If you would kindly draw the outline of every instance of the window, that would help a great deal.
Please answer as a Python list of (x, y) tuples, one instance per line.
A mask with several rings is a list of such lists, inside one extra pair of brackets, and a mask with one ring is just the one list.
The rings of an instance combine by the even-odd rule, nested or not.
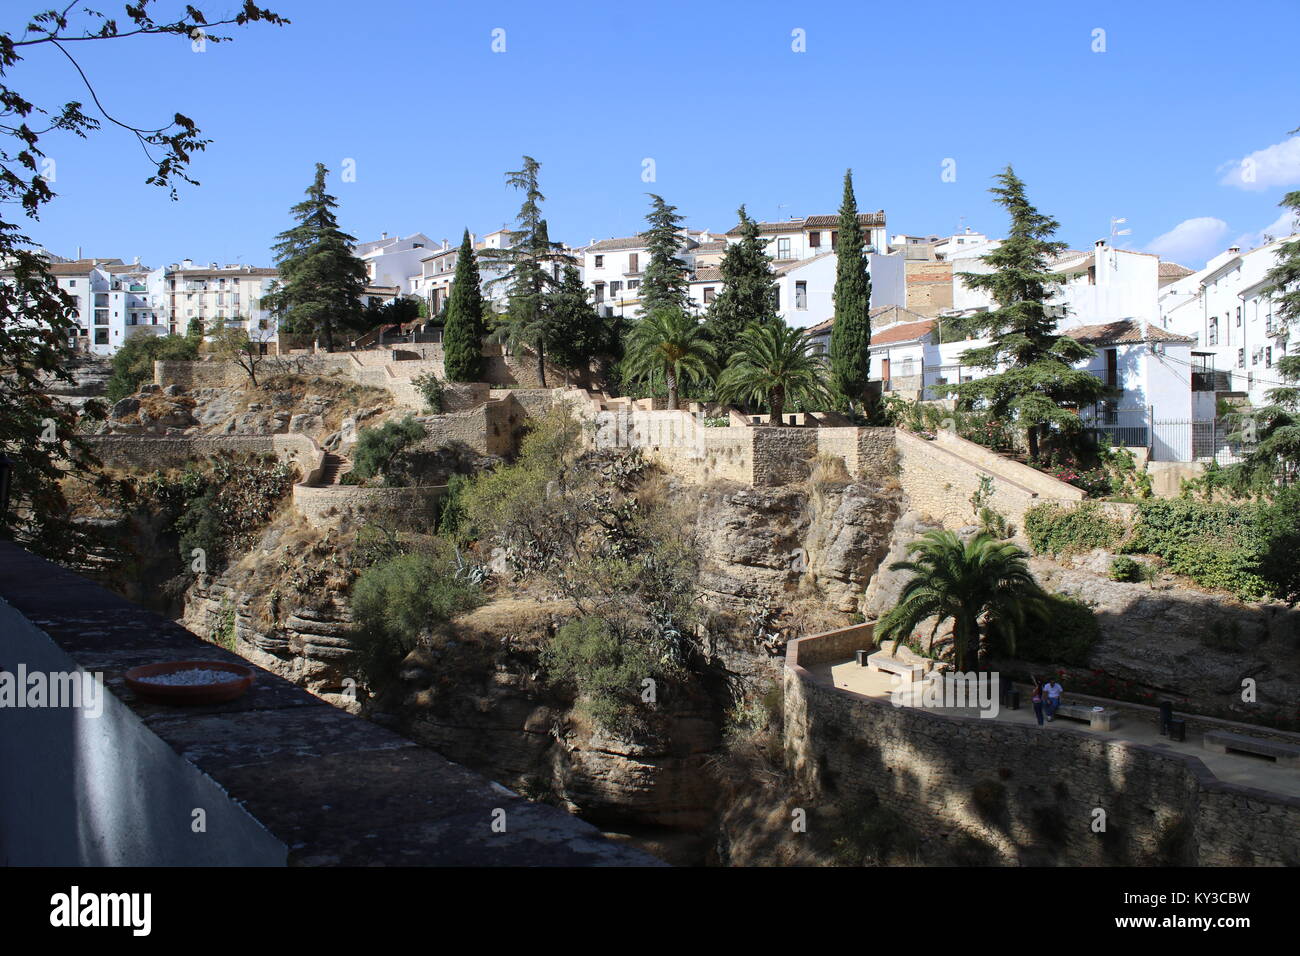
[(777, 241), (777, 259), (787, 259), (791, 258), (791, 246), (789, 238), (779, 238)]
[(1267, 346), (1264, 351), (1265, 363), (1266, 367), (1271, 367), (1273, 363), (1272, 360), (1272, 354), (1273, 350), (1271, 346)]
[(838, 232), (833, 230), (830, 234), (831, 248), (833, 252), (836, 249), (838, 240)]
[(620, 294), (622, 287), (622, 281), (611, 281), (609, 285), (610, 298), (615, 298)]
[(603, 268), (603, 255), (596, 255), (594, 258), (594, 268)]
[(1245, 348), (1238, 349), (1237, 362), (1237, 368), (1246, 368), (1246, 361)]
[(598, 304), (604, 300), (605, 287), (605, 283), (601, 282), (594, 283), (595, 296), (595, 300)]
[(797, 281), (795, 284), (795, 308), (798, 310), (807, 310), (807, 290), (805, 281)]
[(639, 254), (633, 253), (628, 256), (628, 270), (630, 274), (634, 274), (639, 273)]
[(1117, 349), (1107, 349), (1105, 352), (1105, 363), (1106, 361), (1104, 383), (1110, 388), (1116, 388), (1118, 384)]
[(108, 330), (105, 328), (96, 328), (94, 345), (108, 345)]
[(821, 231), (814, 231), (809, 233), (808, 243), (810, 248), (820, 248), (821, 244)]
[(76, 279), (69, 279), (68, 282), (68, 288), (76, 288)]
[(1208, 325), (1207, 344), (1212, 346), (1218, 344), (1218, 321), (1217, 317), (1211, 317), (1208, 321)]
[(1240, 327), (1242, 323), (1241, 306), (1236, 307), (1235, 322), (1236, 327)]
[(703, 301), (705, 305), (711, 304), (715, 298), (715, 287), (705, 287), (703, 291)]
[(629, 291), (634, 289), (638, 289), (640, 284), (640, 280), (630, 280), (628, 283), (628, 287)]

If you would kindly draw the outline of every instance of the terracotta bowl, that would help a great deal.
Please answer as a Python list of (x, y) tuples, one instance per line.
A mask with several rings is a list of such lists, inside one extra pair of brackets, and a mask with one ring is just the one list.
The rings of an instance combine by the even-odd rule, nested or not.
[[(253, 683), (254, 674), (250, 668), (239, 664), (204, 660), (188, 660), (138, 666), (127, 671), (124, 676), (128, 687), (138, 696), (153, 701), (177, 706), (214, 704), (233, 700), (243, 695)], [(170, 685), (149, 682), (141, 679), (193, 669), (224, 672), (229, 678), (216, 683), (196, 685)]]

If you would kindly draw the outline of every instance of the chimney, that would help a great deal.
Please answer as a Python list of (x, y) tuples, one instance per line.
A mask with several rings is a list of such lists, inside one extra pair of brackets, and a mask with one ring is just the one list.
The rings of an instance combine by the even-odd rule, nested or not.
[(1104, 239), (1099, 239), (1095, 241), (1094, 246), (1095, 250), (1100, 250), (1105, 248), (1108, 242)]
[(381, 240), (385, 240), (388, 238), (388, 234), (386, 231), (381, 233)]
[(1240, 253), (1240, 247), (1236, 245), (1229, 247), (1228, 252), (1232, 255), (1236, 255)]
[(476, 234), (471, 233), (469, 237), (471, 246), (472, 248), (476, 244), (477, 240)]
[(141, 259), (139, 255), (136, 255), (133, 260), (133, 265), (138, 266), (140, 265)]
[(445, 238), (442, 241), (442, 249), (446, 251), (449, 247), (449, 240)]

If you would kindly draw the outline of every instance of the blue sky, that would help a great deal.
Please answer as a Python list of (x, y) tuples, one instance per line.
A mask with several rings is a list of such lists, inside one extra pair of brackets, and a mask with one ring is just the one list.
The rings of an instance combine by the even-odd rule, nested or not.
[[(1278, 220), (1281, 195), (1300, 184), (1300, 99), (1294, 52), (1300, 4), (1289, 2), (972, 3), (881, 4), (858, 2), (589, 3), (259, 0), (295, 22), (280, 29), (257, 24), (198, 54), (179, 37), (138, 38), (78, 45), (80, 59), (109, 111), (138, 126), (158, 125), (177, 110), (193, 118), (214, 142), (192, 165), (201, 186), (182, 188), (179, 203), (143, 183), (148, 171), (131, 136), (108, 127), (86, 142), (51, 136), (42, 143), (54, 161), (57, 198), (28, 232), (60, 255), (134, 256), (156, 266), (184, 258), (261, 264), (320, 160), (329, 167), (343, 227), (361, 239), (415, 231), (455, 241), (464, 227), (482, 234), (512, 220), (520, 200), (502, 181), (524, 152), (539, 159), (552, 236), (574, 244), (641, 230), (649, 190), (680, 207), (694, 228), (728, 229), (741, 202), (760, 219), (835, 212), (844, 168), (853, 167), (861, 209), (885, 208), (891, 232), (947, 233), (963, 225), (1000, 235), (1006, 220), (987, 195), (991, 175), (1011, 161), (1040, 209), (1061, 220), (1060, 238), (1079, 248), (1108, 233), (1110, 217), (1125, 216), (1133, 233), (1118, 242), (1195, 265), (1236, 239), (1253, 240)], [(10, 83), (45, 107), (89, 96), (59, 51), (43, 47), (9, 72)], [(6, 0), (0, 27), (12, 31), (51, 0)], [(1240, 161), (1254, 154), (1253, 181), (1242, 182)], [(339, 169), (355, 160), (356, 182), (340, 182)], [(197, 4), (215, 13), (237, 6), (232, 0)], [(656, 182), (642, 182), (644, 159), (654, 159)], [(956, 182), (941, 180), (944, 160), (955, 160)], [(505, 52), (492, 52), (494, 29), (505, 30)], [(807, 52), (793, 52), (794, 30), (804, 30)]]

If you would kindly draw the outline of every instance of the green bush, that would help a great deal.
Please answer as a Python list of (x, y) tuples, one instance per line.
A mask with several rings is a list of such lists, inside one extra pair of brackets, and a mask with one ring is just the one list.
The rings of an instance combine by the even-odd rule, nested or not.
[(198, 356), (198, 339), (187, 336), (168, 335), (159, 337), (136, 336), (129, 339), (111, 358), (111, 375), (106, 387), (106, 399), (111, 403), (135, 393), (142, 385), (154, 381), (154, 361), (159, 360), (195, 360)]
[(1269, 533), (1264, 523), (1265, 509), (1253, 504), (1230, 504), (1179, 499), (1142, 502), (1133, 536), (1123, 549), (1130, 553), (1150, 553), (1164, 558), (1170, 571), (1187, 577), (1205, 587), (1222, 588), (1246, 599), (1257, 598), (1272, 592), (1276, 587), (1264, 575), (1264, 565), (1269, 549)]
[(1127, 532), (1125, 524), (1120, 520), (1106, 515), (1098, 504), (1086, 502), (1072, 508), (1046, 503), (1031, 507), (1025, 514), (1025, 532), (1036, 554), (1067, 555), (1085, 552), (1099, 548), (1114, 548), (1124, 540)]
[(993, 655), (1002, 657), (1011, 656), (1025, 660), (1063, 665), (1082, 666), (1087, 663), (1092, 648), (1099, 637), (1099, 627), (1094, 613), (1090, 607), (1077, 599), (1061, 594), (1047, 594), (1046, 599), (1046, 611), (1040, 624), (1019, 629), (1014, 650), (994, 628), (991, 634)]
[(386, 483), (393, 483), (395, 468), (402, 453), (427, 435), (425, 427), (409, 415), (400, 421), (390, 421), (378, 428), (363, 428), (359, 434), (353, 451), (354, 471), (358, 478), (368, 480), (380, 475), (384, 476)]
[(1288, 601), (1300, 600), (1300, 486), (1292, 486), (1279, 493), (1272, 503), (1261, 510), (1261, 524), (1265, 528), (1266, 542), (1260, 568), (1262, 576), (1270, 582), (1276, 595)]
[(1116, 582), (1134, 583), (1144, 580), (1143, 566), (1128, 556), (1118, 556), (1112, 561), (1109, 571), (1109, 577)]
[(438, 379), (434, 373), (430, 372), (412, 379), (412, 384), (422, 395), (429, 411), (440, 415), (444, 410), (444, 383)]
[(373, 687), (389, 676), (403, 657), (417, 646), (421, 638), (455, 615), (476, 606), (482, 600), (479, 588), (458, 579), (448, 555), (407, 553), (380, 561), (365, 570), (352, 587), (351, 604), (362, 670)]
[(588, 616), (572, 620), (561, 626), (543, 651), (542, 660), (551, 679), (576, 685), (584, 708), (597, 723), (612, 731), (628, 730), (636, 725), (641, 702), (642, 682), (661, 674), (660, 662), (647, 644), (637, 640), (621, 639), (604, 619)]
[(458, 537), (466, 524), (465, 499), (466, 490), (473, 484), (473, 479), (464, 475), (454, 474), (449, 477), (446, 491), (439, 503), (440, 508), (437, 529), (440, 534)]

